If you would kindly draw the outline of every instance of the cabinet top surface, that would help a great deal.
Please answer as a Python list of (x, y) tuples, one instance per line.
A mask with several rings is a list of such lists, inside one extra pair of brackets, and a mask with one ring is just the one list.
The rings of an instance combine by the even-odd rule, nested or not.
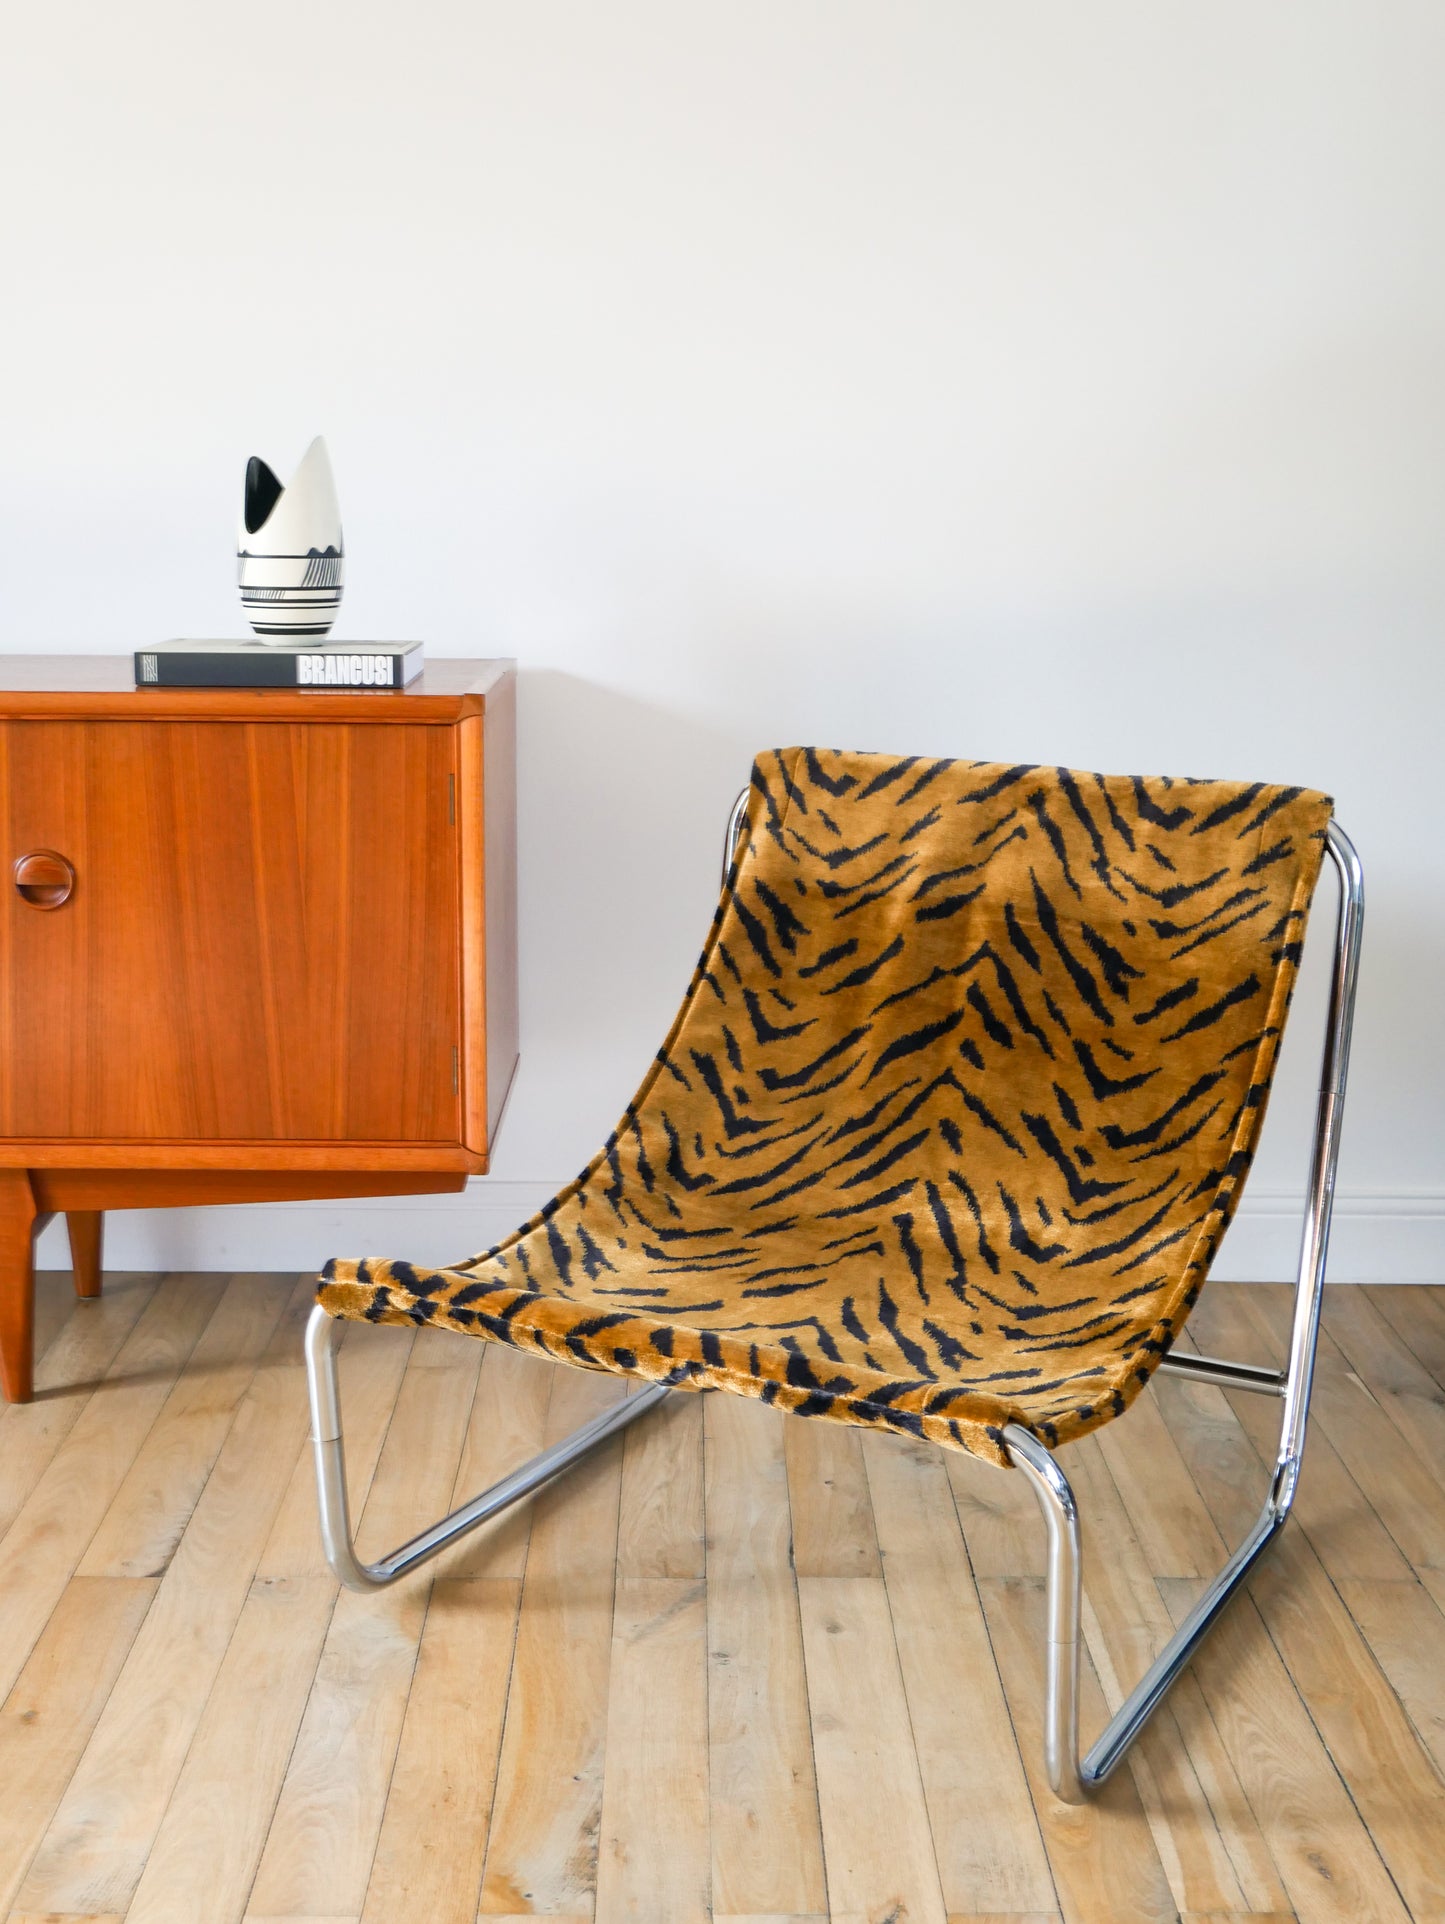
[(209, 688), (201, 689), (163, 689), (135, 686), (132, 653), (105, 655), (25, 655), (0, 653), (0, 718), (215, 719), (252, 721), (309, 718), (319, 721), (444, 722), (483, 712), (488, 695), (515, 671), (512, 659), (429, 658), (420, 677), (403, 692)]

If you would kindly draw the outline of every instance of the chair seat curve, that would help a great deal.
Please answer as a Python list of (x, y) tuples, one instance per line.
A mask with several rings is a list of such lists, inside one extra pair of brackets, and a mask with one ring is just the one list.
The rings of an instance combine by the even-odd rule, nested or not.
[(433, 1325), (674, 1387), (731, 1389), (797, 1413), (908, 1433), (1010, 1464), (1003, 1427), (1016, 1424), (1052, 1448), (1121, 1414), (1174, 1343), (1238, 1201), (1259, 1132), (1330, 822), (1330, 798), (1295, 786), (1094, 775), (1068, 770), (786, 748), (758, 758), (743, 831), (700, 962), (671, 1031), (613, 1136), (573, 1184), (497, 1247), (437, 1270), (396, 1259), (332, 1260), (317, 1293), (331, 1316)]

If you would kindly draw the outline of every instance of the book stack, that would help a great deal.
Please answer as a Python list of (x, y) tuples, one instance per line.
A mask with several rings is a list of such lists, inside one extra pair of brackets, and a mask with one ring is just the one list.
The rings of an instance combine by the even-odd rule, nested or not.
[(134, 673), (137, 687), (207, 688), (227, 687), (395, 692), (405, 689), (422, 672), (424, 651), (422, 642), (275, 643), (177, 639), (134, 652)]

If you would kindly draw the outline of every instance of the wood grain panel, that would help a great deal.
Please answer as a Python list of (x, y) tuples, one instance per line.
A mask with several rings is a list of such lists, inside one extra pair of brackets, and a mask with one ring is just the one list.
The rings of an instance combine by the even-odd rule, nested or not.
[[(892, 1437), (865, 1436), (864, 1452), (897, 1649), (945, 1902), (950, 1914), (1014, 1913), (1051, 1908), (1056, 1898), (940, 1451)], [(960, 1742), (960, 1706), (967, 1702), (968, 1741)]]
[[(421, 1625), (428, 1576), (389, 1598), (349, 1597), (326, 1632), (334, 1586), (318, 1552), (299, 1342), (310, 1289), (296, 1287), (198, 1497), (199, 1479), (262, 1334), (231, 1287), (167, 1398), (195, 1278), (156, 1291), (123, 1277), (101, 1302), (74, 1306), (68, 1275), (47, 1278), (46, 1327), (62, 1296), (73, 1310), (40, 1369), (46, 1400), (0, 1414), (0, 1514), (20, 1511), (0, 1581), (0, 1672), (24, 1664), (0, 1721), (0, 1917), (12, 1924), (196, 1918), (213, 1924), (348, 1924), (409, 1915), (472, 1924), (484, 1849), (480, 1924), (702, 1918), (710, 1847), (712, 1924), (1267, 1924), (1440, 1919), (1445, 1695), (1440, 1683), (1440, 1614), (1317, 1424), (1307, 1459), (1330, 1471), (1213, 1634), (1119, 1774), (1086, 1807), (1060, 1807), (1041, 1781), (1040, 1522), (1025, 1479), (894, 1438), (864, 1436), (863, 1457), (884, 1577), (794, 1577), (784, 1436), (798, 1420), (727, 1394), (677, 1401), (705, 1421), (705, 1577), (693, 1575), (696, 1436), (667, 1418), (628, 1434), (539, 1497), (530, 1555), (526, 1514), (448, 1557)], [(1085, 1521), (1085, 1730), (1091, 1734), (1198, 1590), (1200, 1578), (1162, 1575), (1253, 1520), (1277, 1406), (1178, 1381), (1158, 1383), (1109, 1435), (1070, 1446), (1067, 1459)], [(366, 1552), (398, 1537), (621, 1394), (618, 1381), (451, 1337), (351, 1325), (342, 1348), (350, 1479)], [(1326, 1372), (1341, 1409), (1375, 1411), (1377, 1446), (1436, 1421), (1419, 1365), (1445, 1365), (1433, 1338), (1411, 1353), (1343, 1290), (1328, 1299)], [(1200, 1335), (1222, 1354), (1258, 1350), (1262, 1292), (1211, 1285), (1219, 1326)], [(145, 1570), (184, 1523), (165, 1576), (55, 1576), (69, 1567)], [(1160, 1448), (1178, 1519), (1158, 1516), (1147, 1473)], [(1445, 1292), (1392, 1307), (1416, 1336)], [(684, 1497), (659, 1499), (658, 1460), (668, 1447)], [(801, 1504), (821, 1514), (835, 1500), (813, 1479)], [(824, 1885), (817, 1796), (821, 1795), (833, 1886)], [(679, 1575), (629, 1575), (653, 1557)], [(108, 1383), (92, 1385), (132, 1332)]]
[(116, 1278), (103, 1300), (74, 1311), (50, 1347), (42, 1355), (35, 1372), (36, 1401), (0, 1407), (0, 1537), (6, 1531), (86, 1407), (86, 1394), (105, 1374), (159, 1284), (157, 1276)]
[[(594, 1908), (607, 1720), (622, 1444), (615, 1438), (536, 1499), (479, 1912), (488, 1917), (527, 1911), (570, 1914)], [(559, 1369), (548, 1412), (547, 1439), (553, 1443), (618, 1400), (624, 1386), (615, 1378)]]
[(799, 1577), (798, 1583), (828, 1894), (833, 1915), (910, 1924), (945, 1924), (945, 1908), (884, 1586), (877, 1578)]
[(453, 730), (401, 725), (361, 728), (323, 723), (9, 722), (0, 727), (0, 852), (6, 864), (33, 847), (58, 848), (78, 871), (74, 895), (59, 909), (39, 912), (7, 888), (0, 912), (0, 980), (7, 989), (0, 1068), (0, 1134), (11, 1137), (457, 1141), (460, 1127), (452, 1052), (459, 1042), (455, 835), (447, 817)]
[[(516, 682), (510, 675), (498, 684), (488, 698), (483, 720), (484, 842), (484, 925), (488, 933), (486, 945), (486, 1044), (487, 1060), (486, 1143), (494, 1140), (516, 1067), (519, 1047), (519, 962), (515, 931), (518, 919), (516, 721)], [(458, 732), (463, 736), (478, 723), (464, 721)]]
[[(19, 1902), (37, 1912), (128, 1909), (251, 1587), (251, 1576), (284, 1489), (287, 1470), (306, 1430), (306, 1404), (298, 1341), (309, 1309), (309, 1289), (298, 1285), (242, 1402), (230, 1432), (26, 1880)], [(151, 1314), (163, 1305), (163, 1290), (153, 1302)]]
[(619, 1577), (617, 1584), (595, 1911), (596, 1924), (655, 1919), (664, 1924), (711, 1924), (708, 1816), (707, 1628), (704, 1586), (699, 1580)]
[(388, 1924), (402, 1918), (473, 1921), (477, 1909), (521, 1586), (516, 1579), (488, 1579), (471, 1583), (437, 1582), (433, 1589), (366, 1894), (362, 1924)]
[(74, 1578), (67, 1586), (0, 1715), (0, 1782), (5, 1785), (3, 1843), (0, 1847), (0, 1914), (12, 1903), (67, 1782), (103, 1708), (156, 1588), (154, 1581)]
[(178, 1918), (205, 1919), (208, 1924), (236, 1924), (244, 1911), (334, 1603), (335, 1585), (327, 1578), (253, 1581), (126, 1916), (128, 1924), (170, 1924)]
[[(378, 1596), (340, 1593), (251, 1895), (252, 1906), (265, 1914), (362, 1913), (432, 1587), (429, 1572)], [(438, 1362), (422, 1365), (418, 1346), (413, 1346), (384, 1448), (358, 1527), (358, 1553), (365, 1559), (390, 1550), (421, 1522), (439, 1515), (451, 1490), (480, 1366), (479, 1345), (437, 1344)]]
[(809, 1706), (791, 1540), (783, 1413), (748, 1399), (709, 1394), (704, 1402), (712, 1887), (715, 1909), (730, 1915), (803, 1917), (826, 1908), (820, 1823), (810, 1739)]
[(9, 1690), (66, 1586), (217, 1302), (216, 1287), (195, 1278), (180, 1277), (167, 1280), (152, 1298), (96, 1391), (42, 1474), (0, 1544), (0, 1566), (6, 1573), (0, 1592), (0, 1692)]
[(832, 1424), (796, 1422), (785, 1425), (784, 1435), (791, 1508), (795, 1568), (800, 1577), (880, 1577), (882, 1571), (859, 1430)]

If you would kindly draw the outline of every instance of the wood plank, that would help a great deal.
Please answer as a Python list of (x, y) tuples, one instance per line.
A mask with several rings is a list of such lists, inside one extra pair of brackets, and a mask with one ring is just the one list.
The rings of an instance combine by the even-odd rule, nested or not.
[(34, 1309), (34, 1353), (37, 1364), (75, 1312), (77, 1300), (70, 1271), (37, 1270), (34, 1275), (35, 1304)]
[(1220, 1569), (1228, 1551), (1206, 1506), (1200, 1501), (1191, 1470), (1167, 1428), (1154, 1398), (1147, 1394), (1137, 1399), (1123, 1421), (1111, 1423), (1097, 1433), (1095, 1440), (1119, 1492), (1150, 1568), (1157, 1577), (1205, 1577)]
[(96, 1383), (105, 1376), (161, 1282), (158, 1276), (111, 1277), (104, 1298), (81, 1305), (72, 1296), (72, 1310), (59, 1334), (36, 1363), (33, 1402), (0, 1406), (0, 1537), (8, 1529), (86, 1407)]
[(470, 1924), (478, 1904), (521, 1589), (514, 1578), (435, 1583), (407, 1707), (365, 1901), (362, 1924), (387, 1924), (404, 1917)]
[(322, 1914), (351, 1900), (359, 1916), (365, 1895), (429, 1597), (429, 1580), (418, 1575), (392, 1591), (338, 1600), (257, 1872), (251, 1901), (266, 1914)]
[(127, 1914), (128, 1924), (170, 1924), (178, 1918), (204, 1918), (207, 1924), (234, 1924), (242, 1918), (331, 1614), (337, 1588), (330, 1580), (277, 1578), (253, 1581)]
[(707, 1625), (704, 1589), (701, 1580), (618, 1577), (614, 1615), (608, 1722), (595, 1914), (598, 1924), (623, 1924), (623, 1920), (655, 1920), (657, 1924), (710, 1924), (710, 1846), (708, 1830)]
[(157, 1588), (153, 1581), (74, 1578), (67, 1586), (0, 1714), (0, 1782), (4, 1787), (3, 1841), (0, 1845), (0, 1917), (9, 1909)]
[[(502, 1720), (507, 1637), (468, 1633), (474, 1596), (526, 1611), (527, 1518), (453, 1551), (445, 1564), (512, 1573), (438, 1585), (395, 1726), (382, 1739), (365, 1893), (316, 1884), (264, 1909), (245, 1889), (264, 1847), (334, 1591), (319, 1559), (299, 1360), (307, 1287), (266, 1356), (286, 1355), (291, 1398), (258, 1423), (250, 1385), (163, 1580), (71, 1576), (0, 1719), (0, 1917), (69, 1920), (202, 1916), (219, 1924), (372, 1924), (389, 1915), (456, 1916), (486, 1924), (704, 1916), (711, 1841), (712, 1924), (878, 1924), (896, 1905), (913, 1847), (881, 1832), (876, 1764), (851, 1763), (845, 1847), (879, 1873), (879, 1903), (825, 1892), (796, 1589), (789, 1564), (788, 1430), (809, 1427), (732, 1396), (681, 1401), (631, 1438), (659, 1437), (675, 1408), (701, 1413), (707, 1577), (628, 1576), (629, 1558), (687, 1556), (688, 1524), (647, 1530), (648, 1503), (671, 1504), (664, 1455), (643, 1474), (618, 1442), (610, 1450), (612, 1540), (585, 1494), (600, 1458), (544, 1496), (536, 1513), (554, 1534), (528, 1580), (565, 1570), (606, 1632), (564, 1662), (565, 1612), (535, 1611), (532, 1650)], [(859, 1435), (879, 1554), (914, 1788), (947, 1924), (1113, 1924), (1154, 1887), (1169, 1893), (1156, 1915), (1193, 1924), (1445, 1919), (1434, 1838), (1445, 1826), (1445, 1692), (1435, 1654), (1445, 1643), (1445, 1564), (1423, 1562), (1419, 1582), (1362, 1488), (1390, 1494), (1366, 1448), (1416, 1459), (1436, 1490), (1445, 1487), (1429, 1441), (1440, 1404), (1426, 1332), (1445, 1292), (1419, 1290), (1407, 1333), (1371, 1289), (1328, 1311), (1316, 1417), (1294, 1521), (1099, 1801), (1070, 1813), (1040, 1786), (1038, 1629), (1017, 1613), (1037, 1609), (1038, 1515), (1024, 1479), (904, 1440)], [(1278, 1404), (1164, 1379), (1117, 1425), (1065, 1453), (1085, 1523), (1086, 1734), (1143, 1665), (1200, 1580), (1168, 1576), (1215, 1534), (1232, 1542), (1257, 1514), (1273, 1452)], [(449, 1492), (421, 1501), (414, 1463), (392, 1480), (394, 1514), (363, 1517), (363, 1546), (373, 1552), (539, 1448), (552, 1383), (587, 1400), (619, 1386), (494, 1346), (359, 1327), (347, 1331), (343, 1369), (353, 1485), (372, 1485), (407, 1352), (428, 1403), (461, 1356), (482, 1358), (476, 1395), (454, 1415), (468, 1451)], [(99, 1519), (122, 1560), (130, 1551), (120, 1511), (147, 1528), (142, 1468), (182, 1409), (209, 1409), (204, 1363), (228, 1368), (215, 1319)], [(1187, 1332), (1216, 1354), (1266, 1355), (1288, 1309), (1281, 1293), (1212, 1284)], [(502, 1752), (510, 1776), (508, 1834), (539, 1868), (528, 1893), (505, 1890), (503, 1856), (483, 1861), (492, 1770), (501, 1831)], [(1054, 1880), (1040, 1891), (961, 1881), (1015, 1851), (1027, 1824), (1044, 1840)], [(995, 1659), (1008, 1689), (1030, 1795), (1016, 1814), (999, 1763), (1019, 1750), (988, 1701)], [(983, 1579), (982, 1653), (974, 1649), (969, 1568), (950, 1509), (969, 1517), (980, 1566), (1019, 1566)], [(238, 1545), (316, 1573), (231, 1590)], [(132, 1642), (79, 1592), (112, 1597), (116, 1584), (151, 1607)], [(392, 1636), (387, 1598), (358, 1599), (351, 1646)], [(35, 1492), (91, 1399), (85, 1388), (49, 1400), (70, 1414), (25, 1496)], [(1392, 1520), (1428, 1558), (1432, 1527), (1397, 1497)], [(116, 1298), (52, 1317), (66, 1346)], [(0, 1493), (27, 1432), (0, 1415)], [(871, 1686), (845, 1658), (835, 1666), (855, 1720)], [(667, 1681), (676, 1636), (707, 1683)], [(1165, 1517), (1152, 1474), (1161, 1434), (1172, 1459)], [(322, 1798), (310, 1843), (327, 1857), (337, 1827)], [(847, 1741), (816, 1692), (817, 1744)], [(318, 1613), (305, 1634), (284, 1627), (306, 1588)], [(878, 1579), (803, 1578), (854, 1597)], [(678, 1839), (688, 1863), (673, 1890), (665, 1850)], [(687, 1790), (671, 1804), (655, 1786), (681, 1767)], [(1132, 1796), (1133, 1820), (1108, 1833), (1111, 1803)], [(578, 1676), (589, 1708), (553, 1707)], [(550, 1415), (548, 1437), (591, 1411)], [(1093, 1862), (1108, 1875), (1101, 1895), (1080, 1868)], [(946, 1728), (966, 1713), (966, 1744)]]
[[(1407, 1912), (1250, 1598), (1242, 1596), (1225, 1612), (1195, 1656), (1192, 1667), (1296, 1911), (1313, 1924), (1357, 1924), (1366, 1916), (1375, 1924), (1406, 1924)], [(1159, 1588), (1176, 1622), (1187, 1612), (1199, 1587), (1195, 1580), (1161, 1579)]]
[[(480, 1909), (487, 1916), (534, 1912), (591, 1914), (596, 1886), (622, 1451), (616, 1438), (536, 1499)], [(625, 1386), (614, 1377), (566, 1369), (554, 1381), (547, 1427), (548, 1442), (556, 1441), (619, 1399)]]
[(816, 1419), (801, 1419), (787, 1424), (784, 1431), (792, 1521), (795, 1569), (800, 1577), (880, 1577), (882, 1572), (858, 1428)]
[[(547, 1414), (553, 1383), (566, 1366), (490, 1341), (485, 1347), (478, 1387), (452, 1498), (453, 1507), (471, 1499), (545, 1448)], [(521, 1578), (525, 1572), (534, 1505), (525, 1504), (504, 1514), (449, 1552), (442, 1566), (449, 1580), (458, 1581), (492, 1577)]]
[[(251, 1894), (252, 1907), (263, 1912), (362, 1912), (430, 1594), (431, 1572), (425, 1569), (383, 1593), (340, 1593)], [(453, 1485), (481, 1361), (480, 1344), (456, 1342), (414, 1346), (356, 1538), (363, 1561), (393, 1549), (443, 1512)]]
[[(1128, 1756), (1154, 1843), (1181, 1911), (1288, 1909), (1289, 1900), (1239, 1781), (1191, 1675), (1185, 1672)], [(1167, 1643), (1174, 1630), (1143, 1548), (1102, 1451), (1092, 1437), (1068, 1448), (1065, 1462), (1084, 1518), (1084, 1632), (1110, 1715)], [(1133, 1410), (1120, 1425), (1118, 1442), (1126, 1449)], [(1142, 1467), (1130, 1482), (1136, 1488), (1144, 1479)], [(1139, 1446), (1149, 1450), (1153, 1439), (1145, 1433)]]
[(122, 1915), (117, 1913), (71, 1913), (49, 1912), (42, 1914), (26, 1912), (11, 1912), (7, 1924), (125, 1924)]
[(1045, 1534), (1035, 1499), (1024, 1477), (1000, 1468), (966, 1452), (948, 1450), (943, 1455), (970, 1563), (976, 1577), (1042, 1576), (1045, 1564)]
[(704, 1571), (703, 1479), (704, 1396), (682, 1392), (625, 1432), (620, 1505), (617, 1571), (619, 1578), (701, 1579)]
[[(1387, 1687), (1306, 1535), (1288, 1528), (1251, 1578), (1250, 1592), (1292, 1680), (1376, 1845), (1388, 1859), (1392, 1875), (1413, 1912), (1445, 1907), (1445, 1867), (1429, 1839), (1433, 1828), (1445, 1825), (1445, 1793), (1393, 1693)], [(1200, 1474), (1198, 1487), (1225, 1536), (1237, 1542), (1254, 1518), (1255, 1453), (1240, 1429), (1235, 1429), (1235, 1462), (1216, 1456)]]
[(1297, 1924), (1296, 1915), (1293, 1911), (1258, 1912), (1254, 1911), (1234, 1912), (1191, 1912), (1181, 1913), (1180, 1924)]
[[(1327, 1294), (1327, 1316), (1321, 1332), (1311, 1408), (1311, 1426), (1319, 1425), (1417, 1575), (1428, 1569), (1445, 1574), (1445, 1483), (1440, 1480), (1436, 1463), (1408, 1442), (1389, 1412), (1350, 1367), (1330, 1334)], [(1240, 1298), (1258, 1328), (1266, 1332), (1278, 1332), (1288, 1319), (1287, 1299), (1263, 1285), (1240, 1292)]]
[(864, 1450), (892, 1620), (944, 1897), (950, 1914), (1054, 1909), (1056, 1895), (960, 1529), (941, 1452), (936, 1447), (883, 1436), (867, 1436)]
[(218, 1300), (218, 1288), (195, 1277), (177, 1276), (163, 1281), (0, 1543), (0, 1567), (7, 1573), (0, 1594), (0, 1692), (7, 1694), (94, 1533)]
[(945, 1909), (884, 1584), (870, 1578), (800, 1577), (798, 1582), (830, 1910), (834, 1916), (853, 1914), (870, 1919), (892, 1916), (911, 1924), (945, 1924)]
[(709, 1734), (713, 1903), (729, 1915), (801, 1916), (824, 1910), (826, 1899), (801, 1629), (791, 1556), (791, 1532), (784, 1431), (795, 1420), (750, 1399), (722, 1394), (705, 1397)]
[(1441, 1389), (1445, 1391), (1445, 1289), (1413, 1286), (1369, 1286), (1364, 1293), (1418, 1360), (1430, 1372)]
[(1445, 1644), (1445, 1614), (1421, 1584), (1348, 1580), (1337, 1582), (1339, 1594), (1400, 1701), (1419, 1738), (1445, 1778)]
[(247, 1595), (258, 1555), (282, 1493), (291, 1454), (308, 1421), (299, 1340), (313, 1293), (308, 1279), (298, 1285), (245, 1395), (221, 1452), (27, 1878), (20, 1900), (30, 1908), (68, 1910), (127, 1908), (133, 1895)]
[(162, 1576), (241, 1402), (295, 1285), (289, 1276), (233, 1276), (105, 1515), (77, 1570), (81, 1576)]
[[(1277, 1399), (1246, 1392), (1226, 1398), (1216, 1390), (1179, 1379), (1155, 1377), (1151, 1391), (1195, 1474), (1212, 1462), (1219, 1466), (1214, 1485), (1217, 1494), (1235, 1482), (1240, 1500), (1235, 1523), (1227, 1532), (1234, 1541), (1259, 1510), (1278, 1453), (1282, 1405)], [(1311, 1424), (1291, 1518), (1309, 1535), (1331, 1577), (1375, 1577), (1382, 1581), (1411, 1580), (1411, 1569), (1319, 1423)], [(1209, 1353), (1253, 1359), (1264, 1346), (1238, 1286), (1210, 1285), (1185, 1335), (1198, 1329), (1199, 1346)], [(1239, 1452), (1236, 1427), (1248, 1436), (1258, 1460), (1254, 1470)]]
[(1367, 1830), (1413, 1916), (1445, 1911), (1445, 1786), (1307, 1540), (1287, 1529), (1251, 1580), (1251, 1594)]
[(1362, 1291), (1347, 1288), (1331, 1296), (1328, 1332), (1346, 1360), (1390, 1416), (1408, 1443), (1436, 1465), (1445, 1462), (1445, 1395), (1431, 1373)]
[(947, 1924), (1063, 1924), (1058, 1912), (1036, 1912), (1025, 1913), (949, 1913)]
[(1060, 1913), (1053, 1911), (1035, 1911), (1026, 1913), (965, 1913), (949, 1912), (947, 1924), (1062, 1924)]
[[(1144, 1815), (1133, 1775), (1122, 1769), (1083, 1806), (1066, 1806), (1053, 1797), (1044, 1778), (1042, 1726), (1044, 1609), (1042, 1580), (1027, 1576), (980, 1579), (978, 1586), (996, 1658), (1012, 1712), (1020, 1749), (1064, 1917), (1072, 1924), (1108, 1919), (1110, 1924), (1175, 1924), (1177, 1909), (1168, 1879)], [(1082, 1661), (1081, 1724), (1085, 1730), (1098, 1730), (1104, 1718), (1104, 1701), (1087, 1655)]]

